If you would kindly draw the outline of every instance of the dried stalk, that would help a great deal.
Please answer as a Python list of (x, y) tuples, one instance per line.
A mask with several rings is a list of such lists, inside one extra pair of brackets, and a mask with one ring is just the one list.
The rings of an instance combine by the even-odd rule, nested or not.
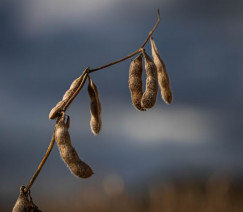
[[(29, 183), (25, 189), (26, 194), (30, 189), (35, 180), (39, 174), (47, 159), (51, 152), (55, 142), (55, 129), (52, 136), (52, 138), (49, 145), (47, 150), (43, 158), (34, 174), (29, 182)], [(55, 127), (56, 129), (56, 126)]]
[[(160, 21), (160, 17), (159, 8), (157, 11), (157, 19), (156, 23), (153, 28), (149, 33), (147, 37), (139, 49), (128, 55), (118, 60), (114, 61), (102, 66), (92, 69), (86, 68), (83, 72), (81, 76), (83, 78), (81, 83), (80, 84), (80, 85), (76, 91), (65, 105), (63, 108), (63, 111), (66, 111), (69, 106), (78, 94), (82, 88), (85, 83), (89, 73), (91, 73), (108, 67), (119, 63), (128, 59), (138, 54), (139, 53), (143, 52), (143, 49), (158, 26), (158, 25)], [(48, 148), (43, 158), (34, 174), (29, 182), (29, 183), (25, 189), (25, 192), (28, 192), (35, 181), (45, 163), (51, 152), (55, 142), (55, 129), (54, 132)], [(55, 127), (56, 129), (56, 124)]]
[(160, 21), (160, 13), (158, 8), (157, 13), (157, 21), (153, 28), (149, 33), (149, 34), (142, 45), (141, 46), (138, 50), (132, 53), (125, 57), (120, 59), (107, 64), (90, 70), (89, 73), (97, 71), (108, 67), (116, 64), (126, 60), (142, 52), (144, 47), (156, 29), (157, 28)]
[(158, 8), (157, 11), (157, 21), (155, 25), (151, 31), (150, 30), (149, 34), (144, 42), (141, 46), (140, 49), (143, 49), (146, 44), (156, 29), (160, 21), (160, 12)]

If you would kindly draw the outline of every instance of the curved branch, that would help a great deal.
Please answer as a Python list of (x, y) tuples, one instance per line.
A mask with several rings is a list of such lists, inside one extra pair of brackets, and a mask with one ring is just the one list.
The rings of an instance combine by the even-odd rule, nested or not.
[(158, 26), (158, 25), (160, 22), (160, 12), (158, 8), (157, 11), (157, 21), (155, 25), (151, 31), (150, 31), (148, 36), (144, 42), (141, 46), (140, 48), (144, 48), (144, 47), (154, 32)]
[(130, 54), (125, 57), (115, 61), (99, 67), (97, 68), (92, 69), (88, 72), (90, 73), (103, 69), (116, 64), (126, 60), (132, 57), (142, 51), (141, 50), (141, 49), (138, 50)]
[[(55, 129), (52, 136), (52, 138), (49, 145), (47, 150), (43, 158), (34, 174), (29, 182), (29, 183), (25, 189), (26, 194), (30, 189), (35, 180), (38, 176), (41, 170), (49, 156), (53, 148), (55, 141)], [(55, 127), (56, 129), (56, 126)]]
[(158, 26), (158, 25), (160, 21), (160, 13), (158, 8), (157, 13), (157, 19), (156, 23), (153, 28), (149, 33), (149, 34), (142, 45), (141, 46), (138, 50), (132, 53), (125, 57), (115, 61), (99, 67), (98, 68), (90, 69), (89, 73), (91, 73), (108, 67), (116, 64), (126, 60), (141, 52), (142, 52), (142, 50)]

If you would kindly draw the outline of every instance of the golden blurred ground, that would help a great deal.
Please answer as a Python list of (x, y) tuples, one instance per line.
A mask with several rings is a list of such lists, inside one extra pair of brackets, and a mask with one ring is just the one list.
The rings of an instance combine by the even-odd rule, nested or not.
[[(42, 201), (39, 199), (34, 199), (34, 202), (39, 206), (42, 211), (49, 212), (69, 212), (67, 211), (76, 212), (84, 211), (87, 212), (136, 212), (136, 211), (143, 212), (157, 212), (161, 211), (166, 212), (243, 212), (243, 184), (237, 183), (224, 179), (214, 179), (203, 183), (199, 182), (191, 181), (158, 184), (139, 192), (129, 192), (126, 190), (119, 189), (117, 190), (112, 188), (103, 190), (99, 190), (95, 187), (86, 186), (80, 193), (74, 193), (74, 195), (67, 200), (55, 199), (51, 201)], [(9, 211), (4, 207), (0, 207), (1, 211)]]

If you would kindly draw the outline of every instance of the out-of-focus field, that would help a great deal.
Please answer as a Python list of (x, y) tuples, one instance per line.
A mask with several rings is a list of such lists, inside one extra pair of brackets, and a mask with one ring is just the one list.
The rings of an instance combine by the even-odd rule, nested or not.
[[(57, 211), (62, 212), (72, 211), (73, 212), (79, 211), (92, 212), (107, 212), (111, 211), (118, 212), (122, 211), (131, 212), (139, 211), (140, 212), (155, 212), (159, 211), (168, 212), (243, 212), (243, 184), (219, 178), (202, 183), (198, 181), (188, 181), (160, 184), (156, 185), (146, 189), (134, 189), (130, 192), (121, 188), (120, 185), (114, 185), (111, 187), (106, 187), (105, 190), (101, 190), (94, 187), (84, 187), (80, 193), (75, 192), (67, 199), (60, 199), (61, 194), (56, 198), (54, 197), (48, 201), (43, 199), (34, 199), (35, 203), (39, 206), (42, 211), (53, 212)], [(10, 206), (0, 207), (0, 211), (9, 211)]]

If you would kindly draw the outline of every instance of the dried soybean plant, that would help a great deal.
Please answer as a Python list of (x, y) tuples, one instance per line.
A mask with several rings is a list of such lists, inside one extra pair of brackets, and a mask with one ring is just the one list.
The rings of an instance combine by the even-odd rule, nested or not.
[[(32, 177), (28, 185), (20, 187), (20, 193), (16, 203), (13, 209), (14, 212), (31, 211), (40, 211), (36, 205), (34, 204), (30, 195), (30, 189), (39, 174), (47, 159), (56, 141), (61, 157), (74, 175), (81, 178), (89, 178), (93, 173), (91, 167), (81, 160), (71, 142), (71, 138), (68, 130), (70, 126), (70, 117), (66, 114), (66, 110), (79, 93), (88, 78), (88, 82), (87, 91), (90, 98), (90, 111), (91, 117), (90, 124), (91, 130), (94, 135), (98, 135), (101, 129), (102, 122), (101, 119), (101, 105), (97, 88), (90, 75), (92, 73), (116, 64), (138, 55), (130, 64), (129, 75), (129, 79), (128, 83), (131, 94), (131, 99), (135, 108), (141, 111), (145, 111), (151, 108), (155, 105), (158, 91), (158, 84), (160, 88), (163, 100), (169, 105), (172, 101), (172, 94), (169, 79), (165, 65), (159, 54), (152, 36), (160, 21), (159, 9), (157, 21), (153, 28), (139, 49), (125, 57), (97, 68), (91, 69), (88, 66), (79, 77), (73, 81), (69, 88), (65, 93), (63, 97), (49, 113), (49, 119), (57, 119), (56, 122), (54, 131), (48, 148), (36, 171)], [(142, 84), (143, 60), (144, 59), (146, 75), (146, 88), (144, 92)], [(153, 59), (146, 53), (144, 48), (150, 39), (150, 41)]]

